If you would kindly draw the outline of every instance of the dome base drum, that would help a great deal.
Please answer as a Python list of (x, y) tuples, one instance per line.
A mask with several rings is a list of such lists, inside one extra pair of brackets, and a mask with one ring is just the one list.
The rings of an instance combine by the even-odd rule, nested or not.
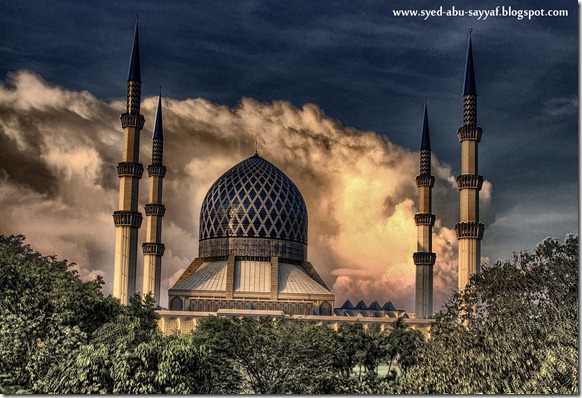
[(204, 240), (200, 242), (199, 251), (199, 257), (203, 258), (224, 257), (234, 254), (238, 256), (251, 257), (278, 257), (291, 260), (304, 261), (307, 259), (307, 245), (298, 242), (270, 239), (234, 237), (235, 238), (221, 238)]

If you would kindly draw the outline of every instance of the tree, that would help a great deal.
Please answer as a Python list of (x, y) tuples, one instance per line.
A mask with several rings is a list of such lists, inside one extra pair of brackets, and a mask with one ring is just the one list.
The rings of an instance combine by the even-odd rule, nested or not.
[[(45, 378), (42, 391), (51, 393), (72, 394), (100, 393), (105, 394), (191, 394), (234, 393), (238, 392), (238, 384), (228, 384), (222, 378), (227, 374), (218, 364), (214, 357), (196, 342), (192, 335), (181, 335), (163, 336), (155, 324), (151, 325), (151, 316), (147, 314), (147, 303), (140, 308), (134, 308), (121, 315), (115, 320), (104, 325), (94, 333), (89, 342), (70, 352), (66, 359), (54, 365)], [(139, 307), (139, 301), (133, 300), (129, 307)]]
[(379, 364), (385, 361), (387, 352), (385, 341), (386, 333), (381, 332), (379, 325), (369, 325), (366, 329), (360, 322), (340, 324), (337, 334), (340, 348), (336, 356), (341, 365), (340, 366), (343, 376), (347, 377), (354, 374), (354, 369), (357, 369), (356, 377), (361, 378), (364, 373), (373, 373), (377, 374)]
[(340, 370), (343, 377), (346, 378), (350, 377), (353, 373), (355, 368), (358, 367), (358, 376), (360, 376), (362, 366), (364, 366), (364, 359), (366, 356), (366, 334), (363, 325), (360, 323), (341, 323), (338, 329), (337, 335), (340, 348), (336, 355)]
[(308, 322), (285, 319), (259, 318), (208, 318), (201, 321), (194, 333), (195, 338), (208, 349), (232, 360), (243, 376), (249, 392), (263, 394), (281, 394), (285, 393), (302, 394), (330, 393), (334, 391), (337, 372), (333, 367), (335, 340), (335, 332), (326, 326), (318, 326)]
[(431, 339), (422, 352), (419, 363), (407, 373), (401, 392), (414, 393), (459, 393), (463, 394), (486, 393), (502, 394), (510, 393), (542, 394), (547, 393), (578, 394), (578, 236), (567, 236), (562, 244), (556, 239), (548, 239), (538, 245), (533, 253), (523, 251), (515, 254), (512, 260), (497, 263), (489, 267), (484, 266), (480, 275), (474, 275), (466, 289), (456, 293), (437, 316), (431, 331)]
[[(370, 325), (366, 328), (360, 323), (349, 323), (341, 324), (337, 333), (337, 337), (340, 344), (335, 356), (340, 365), (338, 367), (344, 381), (339, 392), (355, 394), (377, 394), (391, 389), (394, 384), (398, 382), (398, 374), (392, 366), (397, 366), (401, 374), (417, 361), (417, 354), (424, 341), (423, 334), (419, 331), (411, 329), (404, 323), (403, 318), (398, 318), (391, 329), (382, 332), (379, 325)], [(379, 376), (378, 369), (380, 364), (387, 364), (388, 368), (386, 376)]]
[(100, 290), (104, 280), (100, 278), (90, 282), (82, 282), (75, 271), (70, 269), (75, 264), (62, 260), (57, 260), (55, 256), (43, 256), (24, 244), (24, 236), (0, 236), (0, 316), (3, 320), (0, 324), (0, 374), (5, 374), (15, 384), (29, 389), (46, 374), (51, 364), (61, 359), (72, 349), (85, 342), (88, 336), (104, 322), (115, 317), (121, 309), (118, 303), (110, 298), (104, 298)]
[[(341, 325), (337, 333), (325, 326), (297, 320), (264, 318), (205, 318), (192, 334), (163, 336), (159, 330), (151, 296), (141, 300), (136, 294), (127, 306), (101, 294), (102, 279), (82, 283), (66, 260), (59, 261), (53, 256), (45, 257), (31, 250), (22, 236), (0, 237), (0, 392), (144, 394), (281, 393), (305, 394), (372, 393), (551, 393), (578, 393), (578, 236), (568, 236), (563, 243), (549, 238), (533, 251), (516, 253), (512, 260), (497, 263), (474, 275), (466, 289), (456, 292), (436, 318), (429, 341), (425, 343), (420, 332), (408, 328), (400, 318), (389, 333), (355, 323)], [(378, 376), (378, 365), (383, 362), (398, 366), (400, 377), (390, 370), (385, 378)]]
[(55, 256), (44, 257), (24, 244), (24, 236), (0, 236), (0, 314), (0, 389), (6, 392), (26, 391), (58, 393), (151, 393), (178, 394), (238, 392), (238, 382), (225, 382), (227, 371), (190, 336), (162, 336), (157, 325), (157, 317), (151, 296), (146, 296), (143, 301), (138, 295), (131, 296), (128, 306), (121, 306), (118, 301), (101, 293), (103, 282), (101, 278), (88, 282), (82, 282), (66, 260), (57, 260)]
[(418, 354), (424, 344), (424, 336), (420, 331), (409, 328), (404, 322), (404, 318), (398, 318), (393, 327), (390, 333), (385, 336), (384, 341), (386, 360), (389, 366), (389, 373), (392, 369), (392, 365), (397, 365), (401, 374), (405, 374), (409, 369), (419, 361)]

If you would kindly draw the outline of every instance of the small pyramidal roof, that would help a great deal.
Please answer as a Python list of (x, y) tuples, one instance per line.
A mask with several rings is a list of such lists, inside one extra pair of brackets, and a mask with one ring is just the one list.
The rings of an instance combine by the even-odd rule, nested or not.
[(128, 80), (129, 81), (141, 82), (140, 55), (139, 48), (138, 16), (136, 19), (134, 40), (129, 69)]
[(464, 87), (464, 95), (477, 95), (476, 88), (474, 68), (472, 45), (471, 35), (472, 29), (469, 29), (469, 33), (467, 54), (466, 67)]
[(373, 301), (368, 307), (369, 310), (380, 310), (382, 309), (378, 301)]
[(367, 310), (368, 308), (364, 300), (360, 300), (355, 306), (354, 308), (357, 309), (363, 310)]
[(160, 93), (158, 99), (157, 113), (156, 114), (155, 125), (153, 135), (153, 139), (159, 139), (163, 140), (163, 132), (162, 111), (162, 104), (161, 87), (160, 89)]
[(430, 140), (429, 127), (428, 117), (427, 104), (427, 100), (425, 97), (424, 110), (424, 115), (422, 132), (421, 145), (421, 150), (431, 150)]
[(340, 308), (343, 309), (352, 309), (355, 307), (349, 299), (345, 301)]
[(390, 311), (393, 311), (397, 309), (391, 301), (387, 301), (382, 307), (382, 309)]

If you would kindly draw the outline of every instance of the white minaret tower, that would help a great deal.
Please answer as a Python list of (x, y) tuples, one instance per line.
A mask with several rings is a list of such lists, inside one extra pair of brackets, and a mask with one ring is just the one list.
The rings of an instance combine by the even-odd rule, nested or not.
[(138, 210), (139, 181), (143, 173), (143, 167), (139, 160), (140, 134), (145, 121), (140, 112), (141, 82), (138, 25), (136, 20), (134, 40), (127, 84), (127, 103), (126, 112), (121, 115), (121, 122), (124, 134), (122, 161), (117, 166), (118, 175), (120, 180), (119, 210), (114, 212), (113, 216), (116, 229), (116, 240), (113, 296), (119, 299), (122, 304), (127, 305), (129, 297), (135, 294), (138, 233), (142, 220), (142, 215)]
[(156, 305), (159, 305), (161, 276), (162, 257), (164, 253), (165, 247), (161, 242), (162, 228), (162, 222), (165, 212), (165, 207), (162, 203), (162, 196), (163, 182), (166, 172), (166, 168), (163, 164), (163, 145), (162, 98), (160, 93), (158, 100), (158, 105), (152, 141), (152, 163), (147, 167), (150, 182), (149, 203), (145, 205), (146, 223), (147, 227), (146, 232), (146, 242), (142, 245), (144, 257), (143, 294), (152, 293)]
[(480, 272), (481, 243), (485, 226), (479, 222), (479, 192), (482, 187), (483, 177), (478, 174), (478, 144), (481, 138), (482, 130), (477, 124), (477, 97), (472, 50), (471, 34), (473, 30), (469, 29), (469, 33), (463, 101), (463, 126), (458, 129), (458, 138), (461, 145), (461, 173), (456, 179), (457, 185), (460, 192), (460, 222), (455, 225), (458, 242), (458, 289), (464, 289), (468, 283), (471, 275)]
[(432, 227), (434, 226), (435, 216), (432, 212), (432, 188), (434, 185), (435, 177), (431, 175), (431, 153), (427, 105), (425, 100), (424, 111), (424, 116), (420, 152), (420, 166), (419, 174), (416, 178), (416, 183), (419, 190), (419, 202), (418, 213), (415, 214), (415, 220), (417, 227), (417, 251), (413, 255), (414, 262), (416, 266), (416, 318), (430, 318), (433, 314), (433, 269), (436, 259), (436, 255), (432, 251)]

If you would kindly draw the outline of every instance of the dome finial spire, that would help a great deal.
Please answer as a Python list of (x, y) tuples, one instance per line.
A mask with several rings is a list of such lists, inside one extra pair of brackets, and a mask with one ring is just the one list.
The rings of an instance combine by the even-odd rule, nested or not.
[(256, 139), (255, 142), (254, 156), (259, 156), (258, 151), (258, 143)]

